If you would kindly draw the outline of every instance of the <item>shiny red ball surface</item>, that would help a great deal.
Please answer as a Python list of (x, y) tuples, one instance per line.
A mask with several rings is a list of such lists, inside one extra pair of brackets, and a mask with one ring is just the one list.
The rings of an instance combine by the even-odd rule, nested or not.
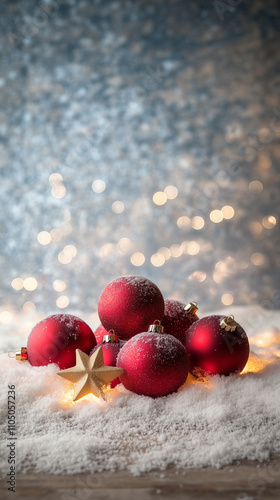
[(97, 329), (95, 330), (94, 335), (96, 339), (96, 343), (99, 344), (102, 342), (103, 336), (108, 334), (108, 331), (102, 326), (104, 325), (99, 325)]
[[(101, 346), (103, 354), (104, 364), (107, 366), (116, 366), (117, 358), (118, 355), (120, 351), (126, 342), (122, 340), (118, 341), (120, 342), (106, 342), (100, 343), (96, 346), (93, 349), (90, 354), (92, 354)], [(113, 388), (120, 383), (120, 380), (118, 376), (117, 378), (112, 381), (110, 385), (112, 389)]]
[(179, 301), (175, 300), (165, 300), (165, 309), (164, 316), (161, 323), (164, 328), (164, 332), (172, 335), (179, 340), (183, 342), (186, 332), (193, 323), (198, 320), (198, 316), (195, 314), (189, 313), (184, 309), (186, 305)]
[(69, 314), (57, 314), (46, 318), (38, 323), (31, 332), (28, 339), (27, 346), (28, 359), (32, 366), (38, 366), (47, 365), (51, 363), (56, 363), (62, 369), (68, 368), (75, 365), (76, 361), (75, 351), (78, 349), (88, 354), (96, 344), (94, 335), (91, 329), (84, 321), (77, 317)]
[(188, 373), (188, 358), (183, 345), (176, 339), (172, 336), (161, 333), (156, 333), (144, 332), (137, 335), (128, 341), (121, 350), (117, 360), (117, 366), (122, 367), (125, 371), (120, 377), (121, 382), (128, 390), (141, 395), (149, 396), (154, 398), (164, 396), (176, 391), (186, 380)]
[(189, 328), (184, 341), (186, 351), (189, 356), (190, 370), (193, 374), (199, 374), (203, 375), (210, 374), (228, 375), (232, 373), (240, 373), (246, 365), (249, 355), (249, 342), (246, 334), (242, 327), (238, 324), (235, 331), (231, 332), (224, 329), (220, 326), (220, 320), (225, 316), (216, 315), (205, 317), (197, 321)]
[(98, 312), (102, 324), (107, 331), (113, 329), (120, 339), (128, 339), (141, 332), (148, 330), (149, 325), (156, 320), (162, 320), (164, 313), (164, 299), (158, 287), (148, 279), (141, 276), (123, 276), (114, 280), (105, 287), (100, 296), (98, 304)]

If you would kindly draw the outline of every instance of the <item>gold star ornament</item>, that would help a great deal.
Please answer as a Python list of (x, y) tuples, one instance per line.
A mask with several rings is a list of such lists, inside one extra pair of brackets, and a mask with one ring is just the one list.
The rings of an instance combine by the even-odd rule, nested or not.
[(56, 374), (74, 383), (74, 392), (73, 401), (76, 401), (91, 393), (97, 397), (101, 397), (106, 400), (105, 390), (110, 382), (121, 375), (124, 371), (122, 368), (107, 366), (104, 363), (102, 347), (101, 346), (90, 356), (78, 349), (76, 349), (76, 366), (62, 370)]

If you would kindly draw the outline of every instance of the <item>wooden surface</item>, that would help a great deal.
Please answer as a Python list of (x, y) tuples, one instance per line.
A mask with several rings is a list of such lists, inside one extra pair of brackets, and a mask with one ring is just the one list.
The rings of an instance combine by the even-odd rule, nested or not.
[(260, 464), (253, 462), (245, 461), (219, 470), (210, 468), (205, 469), (179, 470), (172, 468), (163, 472), (158, 471), (137, 477), (133, 476), (129, 473), (124, 471), (112, 473), (91, 474), (81, 474), (68, 476), (37, 474), (17, 475), (16, 493), (9, 492), (3, 480), (2, 483), (1, 500), (5, 500), (13, 498), (49, 500), (87, 500), (91, 499), (104, 500), (142, 500), (160, 498), (171, 498), (189, 500), (267, 500), (280, 498), (280, 455), (274, 457), (270, 462)]

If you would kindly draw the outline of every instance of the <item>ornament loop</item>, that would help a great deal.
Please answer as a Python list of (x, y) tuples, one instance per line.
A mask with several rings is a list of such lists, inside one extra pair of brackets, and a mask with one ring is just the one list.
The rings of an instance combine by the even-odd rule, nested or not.
[(196, 302), (195, 301), (191, 301), (191, 302), (187, 304), (184, 308), (184, 310), (188, 313), (195, 315), (196, 314), (198, 310), (198, 306)]
[(220, 324), (221, 328), (225, 329), (225, 331), (229, 331), (233, 332), (235, 331), (237, 327), (237, 323), (234, 319), (234, 316), (232, 315), (228, 315), (230, 316), (224, 317), (220, 320)]
[[(24, 361), (28, 359), (27, 350), (27, 348), (25, 347), (21, 347), (21, 348), (15, 351), (9, 351), (8, 353), (8, 357), (14, 359), (18, 360), (19, 361)], [(13, 354), (15, 355), (12, 355)]]
[(118, 343), (119, 341), (118, 337), (115, 333), (111, 333), (109, 332), (114, 332), (114, 330), (110, 330), (107, 335), (103, 335), (102, 339), (102, 343)]
[(151, 332), (160, 333), (164, 333), (164, 328), (161, 324), (160, 320), (155, 320), (153, 324), (149, 326), (149, 327), (148, 331)]

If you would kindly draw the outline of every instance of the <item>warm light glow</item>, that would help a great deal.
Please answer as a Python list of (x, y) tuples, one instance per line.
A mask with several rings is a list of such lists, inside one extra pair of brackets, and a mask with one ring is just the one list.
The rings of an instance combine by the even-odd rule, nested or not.
[(114, 251), (115, 251), (115, 245), (112, 243), (105, 243), (104, 246), (103, 244), (99, 250), (99, 254), (101, 258), (105, 258), (109, 255)]
[(106, 183), (102, 180), (95, 180), (92, 184), (92, 190), (96, 193), (103, 193), (106, 188)]
[(55, 184), (60, 183), (63, 181), (63, 178), (61, 174), (57, 173), (54, 173), (49, 176), (49, 181), (51, 185)]
[(114, 202), (113, 201), (112, 207), (112, 211), (117, 214), (119, 214), (123, 212), (125, 207), (123, 202), (118, 200)]
[(66, 187), (62, 184), (54, 184), (51, 191), (53, 197), (59, 199), (63, 198), (66, 194)]
[(219, 210), (212, 210), (209, 216), (211, 221), (215, 223), (220, 223), (223, 219), (223, 215), (221, 211)]
[(189, 226), (191, 221), (189, 217), (185, 216), (182, 216), (177, 219), (177, 226), (180, 228), (185, 228)]
[(177, 258), (181, 256), (183, 252), (182, 249), (181, 245), (178, 244), (174, 244), (170, 246), (170, 250), (171, 254), (172, 257)]
[(204, 272), (200, 271), (196, 271), (189, 275), (188, 280), (193, 281), (204, 282), (207, 276), (208, 275)]
[(267, 365), (274, 362), (274, 358), (272, 357), (261, 357), (251, 351), (249, 357), (248, 361), (246, 365), (241, 373), (241, 375), (245, 375), (247, 373), (258, 373), (265, 369)]
[(165, 204), (167, 200), (167, 196), (164, 192), (160, 191), (158, 192), (156, 192), (153, 196), (153, 202), (157, 205), (161, 205)]
[(42, 231), (37, 235), (37, 239), (40, 244), (43, 245), (48, 245), (51, 241), (51, 235), (50, 233), (46, 231)]
[(0, 312), (0, 323), (4, 324), (8, 324), (12, 321), (12, 317), (13, 317), (11, 312), (9, 311), (4, 311)]
[(270, 215), (263, 218), (262, 221), (263, 226), (267, 229), (272, 229), (276, 224), (276, 218), (274, 216)]
[(62, 264), (68, 264), (72, 261), (72, 257), (71, 257), (70, 253), (66, 253), (63, 251), (61, 251), (58, 255), (58, 261)]
[(193, 229), (198, 230), (202, 229), (204, 227), (205, 223), (203, 218), (199, 216), (194, 216), (192, 220), (192, 225)]
[(25, 279), (23, 283), (23, 287), (28, 291), (32, 291), (36, 289), (38, 285), (37, 280), (33, 277), (29, 277)]
[(53, 242), (59, 242), (62, 238), (62, 234), (59, 230), (55, 229), (52, 229), (50, 232), (51, 238)]
[(235, 212), (232, 206), (228, 205), (227, 205), (223, 207), (222, 207), (221, 211), (224, 219), (230, 219), (234, 216)]
[(224, 293), (226, 294), (223, 294), (221, 298), (221, 302), (226, 306), (229, 306), (233, 303), (234, 299), (232, 295), (228, 293)]
[(263, 185), (260, 181), (256, 180), (255, 180), (249, 183), (249, 190), (252, 192), (257, 193), (261, 193), (263, 190)]
[[(260, 153), (259, 158), (258, 164), (262, 169), (266, 169), (270, 168), (272, 164), (270, 156), (264, 153)], [(268, 129), (261, 129), (259, 133), (265, 137), (268, 133), (268, 135), (270, 134), (270, 130)]]
[(156, 253), (152, 255), (150, 260), (153, 266), (158, 267), (164, 265), (165, 261), (165, 260), (164, 256), (160, 253)]
[(178, 195), (178, 190), (174, 185), (170, 185), (165, 187), (164, 192), (168, 200), (169, 199), (175, 199)]
[(65, 281), (61, 280), (57, 280), (59, 279), (53, 281), (53, 289), (57, 292), (61, 292), (65, 290), (66, 289), (66, 285)]
[(64, 248), (63, 252), (70, 255), (72, 259), (73, 258), (77, 255), (77, 248), (73, 245), (66, 245)]
[(133, 265), (138, 267), (139, 266), (143, 265), (145, 261), (145, 257), (143, 253), (139, 252), (136, 252), (132, 254), (130, 260)]
[(23, 284), (24, 282), (22, 278), (16, 278), (11, 282), (11, 286), (16, 290), (21, 290), (23, 288)]
[(67, 296), (63, 295), (63, 296), (58, 297), (56, 301), (56, 303), (57, 307), (62, 308), (62, 309), (67, 307), (69, 304), (69, 298)]
[(249, 225), (250, 231), (255, 235), (261, 234), (263, 230), (262, 224), (260, 222), (256, 221), (252, 221)]
[(63, 236), (64, 235), (69, 235), (72, 231), (72, 225), (68, 222), (63, 222), (60, 226), (60, 230)]
[(251, 255), (251, 262), (256, 266), (261, 266), (265, 264), (265, 259), (264, 255), (258, 252), (256, 252)]
[(195, 255), (199, 253), (200, 249), (200, 245), (195, 241), (191, 241), (189, 242), (185, 242), (182, 244), (183, 246), (182, 248), (184, 253), (186, 253), (190, 255)]
[(34, 303), (30, 301), (28, 301), (24, 303), (22, 308), (24, 313), (31, 313), (29, 312), (35, 311), (36, 307)]
[(133, 248), (133, 244), (131, 240), (129, 238), (123, 237), (125, 238), (121, 238), (118, 243), (117, 246), (120, 251), (125, 254), (129, 253), (132, 249)]
[(161, 247), (158, 251), (157, 254), (159, 254), (163, 255), (164, 259), (167, 260), (171, 257), (171, 252), (169, 248), (165, 247)]

